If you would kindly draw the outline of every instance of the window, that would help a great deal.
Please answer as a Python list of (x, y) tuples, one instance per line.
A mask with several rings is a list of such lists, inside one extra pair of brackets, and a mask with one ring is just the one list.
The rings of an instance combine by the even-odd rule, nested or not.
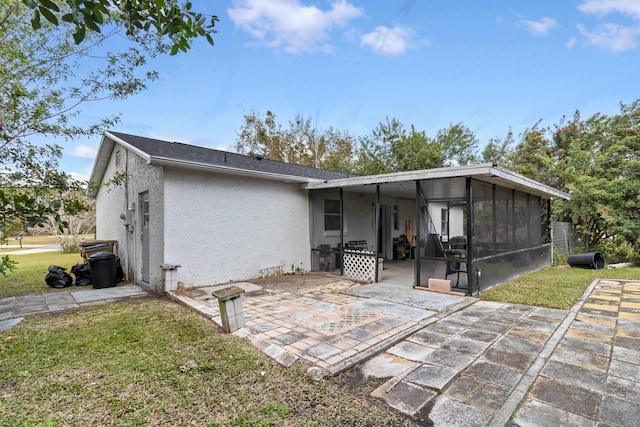
[(120, 170), (121, 162), (121, 155), (120, 150), (117, 150), (115, 153), (115, 165), (117, 170)]
[(338, 200), (325, 199), (324, 204), (324, 227), (325, 231), (340, 231), (340, 201)]
[(449, 234), (449, 218), (448, 214), (449, 214), (448, 208), (442, 208), (441, 211), (441, 236), (448, 236)]

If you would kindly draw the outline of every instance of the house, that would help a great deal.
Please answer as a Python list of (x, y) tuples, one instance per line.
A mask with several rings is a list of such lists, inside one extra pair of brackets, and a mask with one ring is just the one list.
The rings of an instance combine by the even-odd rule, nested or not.
[(488, 164), (405, 172), (361, 177), (185, 144), (148, 138), (116, 132), (104, 132), (91, 176), (94, 185), (88, 193), (97, 200), (96, 238), (118, 240), (117, 251), (128, 279), (161, 293), (175, 287), (175, 274), (185, 285), (202, 286), (248, 279), (267, 274), (326, 269), (353, 277), (367, 270), (364, 280), (378, 281), (381, 277), (381, 260), (403, 259), (413, 270), (413, 286), (428, 286), (428, 278), (446, 278), (455, 273), (455, 286), (470, 294), (551, 263), (551, 246), (547, 230), (549, 206), (552, 198), (569, 198), (567, 194), (499, 167)]

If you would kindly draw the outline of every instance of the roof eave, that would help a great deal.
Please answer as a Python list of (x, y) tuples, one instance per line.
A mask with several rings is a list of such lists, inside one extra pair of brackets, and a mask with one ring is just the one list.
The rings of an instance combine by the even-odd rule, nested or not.
[(401, 172), (327, 180), (308, 184), (305, 188), (311, 190), (342, 188), (390, 183), (395, 183), (445, 178), (473, 177), (479, 179), (494, 178), (531, 191), (537, 193), (568, 200), (570, 195), (558, 190), (516, 173), (489, 163), (481, 164)]
[(178, 168), (208, 172), (215, 172), (247, 177), (266, 179), (289, 183), (299, 183), (303, 184), (320, 183), (324, 181), (319, 179), (289, 175), (235, 168), (227, 166), (209, 164), (184, 160), (180, 160), (163, 157), (151, 156), (148, 164), (160, 166)]

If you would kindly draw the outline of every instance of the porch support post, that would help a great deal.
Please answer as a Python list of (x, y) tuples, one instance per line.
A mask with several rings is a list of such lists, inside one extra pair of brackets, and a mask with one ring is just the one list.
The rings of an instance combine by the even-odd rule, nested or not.
[(416, 222), (415, 226), (416, 242), (415, 252), (414, 259), (414, 282), (413, 287), (420, 286), (420, 246), (419, 244), (421, 236), (420, 237), (421, 223), (421, 207), (420, 186), (420, 181), (416, 181)]
[[(554, 257), (554, 241), (553, 230), (551, 220), (551, 209), (552, 197), (550, 197), (547, 204), (547, 217), (546, 215), (547, 237), (548, 243), (550, 243), (550, 265), (553, 265)], [(541, 207), (542, 209), (542, 198), (540, 198)]]
[(379, 235), (380, 221), (380, 184), (376, 184), (376, 192), (375, 215), (375, 247), (374, 251), (375, 273), (375, 283), (379, 282), (379, 271), (378, 254), (378, 250), (380, 243)]
[(336, 254), (336, 257), (339, 257), (340, 261), (340, 273), (342, 277), (344, 274), (344, 268), (343, 261), (342, 257), (344, 248), (344, 209), (343, 190), (342, 186), (339, 190), (340, 204), (339, 202), (340, 216), (340, 242), (339, 253)]
[(473, 238), (474, 232), (473, 198), (472, 189), (472, 179), (468, 177), (466, 179), (466, 194), (467, 216), (467, 222), (466, 226), (467, 232), (467, 248), (466, 263), (468, 287), (468, 295), (477, 295), (480, 291), (480, 283), (481, 271), (473, 271), (472, 267), (473, 265), (473, 251), (475, 243)]

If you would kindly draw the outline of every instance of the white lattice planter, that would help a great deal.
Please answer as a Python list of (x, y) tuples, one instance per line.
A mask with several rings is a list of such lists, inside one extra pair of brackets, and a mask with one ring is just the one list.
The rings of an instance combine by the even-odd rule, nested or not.
[[(377, 260), (377, 256), (373, 251), (359, 250), (344, 250), (343, 263), (344, 275), (350, 278), (361, 281), (371, 282), (375, 282), (375, 264)], [(381, 271), (378, 272), (381, 278)], [(382, 266), (378, 269), (382, 270)]]

